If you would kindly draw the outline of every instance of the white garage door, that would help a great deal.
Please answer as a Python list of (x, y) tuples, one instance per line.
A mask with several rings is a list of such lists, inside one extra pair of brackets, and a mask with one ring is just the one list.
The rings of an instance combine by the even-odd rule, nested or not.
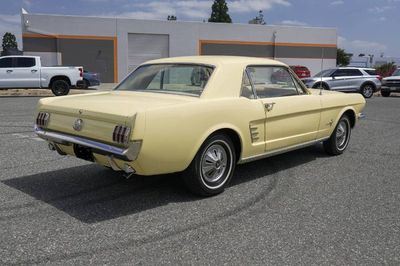
[(146, 61), (165, 57), (169, 57), (169, 35), (147, 34), (128, 34), (128, 68), (129, 72), (135, 69), (137, 66)]

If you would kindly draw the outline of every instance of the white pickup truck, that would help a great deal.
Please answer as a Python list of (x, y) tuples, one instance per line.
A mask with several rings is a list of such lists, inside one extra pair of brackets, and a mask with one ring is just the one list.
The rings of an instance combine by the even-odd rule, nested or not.
[(83, 75), (83, 67), (42, 67), (40, 57), (34, 56), (5, 56), (0, 58), (0, 88), (50, 88), (55, 96), (67, 95), (71, 87), (77, 87), (79, 81), (82, 81)]

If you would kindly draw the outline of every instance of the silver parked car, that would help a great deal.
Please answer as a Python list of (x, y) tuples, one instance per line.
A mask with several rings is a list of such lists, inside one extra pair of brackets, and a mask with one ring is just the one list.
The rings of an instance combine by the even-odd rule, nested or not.
[(311, 78), (302, 79), (305, 85), (310, 88), (317, 88), (321, 87), (322, 89), (339, 91), (348, 92), (359, 92), (366, 98), (372, 97), (373, 93), (381, 89), (381, 85), (380, 76), (376, 75), (373, 69), (362, 68), (346, 67), (341, 67), (339, 68), (323, 70)]

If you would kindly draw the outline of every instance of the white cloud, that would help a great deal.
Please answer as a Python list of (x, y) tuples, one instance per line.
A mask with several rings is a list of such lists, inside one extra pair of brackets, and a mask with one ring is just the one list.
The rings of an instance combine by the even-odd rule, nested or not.
[[(112, 16), (118, 16), (142, 19), (165, 19), (169, 15), (176, 15), (178, 19), (182, 18), (201, 19), (208, 19), (211, 12), (212, 0), (182, 0), (174, 1), (170, 0), (162, 1), (156, 0), (152, 1), (139, 3), (130, 3), (123, 6), (127, 10), (135, 10), (121, 13), (110, 13), (105, 15)], [(235, 14), (244, 13), (257, 12), (260, 10), (268, 10), (278, 5), (283, 6), (291, 6), (291, 3), (287, 0), (228, 0), (229, 13), (237, 13)], [(104, 1), (102, 0), (85, 0), (88, 1)]]
[(369, 8), (368, 11), (372, 13), (382, 13), (386, 11), (391, 9), (393, 7), (389, 6), (374, 6), (376, 7)]
[(290, 2), (286, 0), (231, 0), (233, 1), (228, 1), (228, 5), (230, 12), (235, 13), (239, 13), (256, 12), (260, 10), (267, 10), (271, 9), (274, 5), (288, 6), (292, 6)]
[(338, 47), (343, 48), (349, 52), (356, 54), (362, 53), (367, 54), (379, 54), (386, 51), (388, 47), (384, 44), (372, 41), (360, 40), (349, 40), (341, 36), (338, 36)]
[[(11, 32), (12, 33), (16, 36), (19, 47), (21, 47), (22, 43), (21, 23), (21, 19), (19, 14), (12, 15), (0, 14), (0, 41), (5, 33), (7, 32)], [(1, 45), (0, 48), (1, 50)]]
[(332, 2), (331, 1), (330, 5), (343, 5), (344, 3), (345, 2), (341, 0), (337, 0)]
[(285, 20), (281, 22), (281, 24), (295, 26), (305, 26), (309, 25), (307, 23), (295, 20)]

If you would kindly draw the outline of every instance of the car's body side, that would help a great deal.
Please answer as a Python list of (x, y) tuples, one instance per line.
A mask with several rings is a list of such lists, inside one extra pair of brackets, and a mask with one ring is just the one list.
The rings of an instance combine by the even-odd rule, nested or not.
[[(196, 97), (138, 92), (115, 92), (97, 93), (87, 96), (69, 96), (62, 99), (41, 99), (38, 111), (48, 111), (52, 114), (48, 127), (51, 130), (98, 140), (107, 143), (112, 143), (111, 137), (114, 124), (123, 124), (132, 127), (131, 142), (142, 140), (137, 160), (129, 161), (114, 158), (113, 162), (121, 169), (129, 165), (140, 175), (150, 175), (179, 172), (187, 168), (206, 139), (217, 132), (223, 132), (231, 137), (236, 147), (238, 163), (243, 163), (327, 139), (332, 133), (338, 120), (347, 111), (354, 124), (365, 104), (363, 97), (358, 94), (347, 94), (325, 91), (303, 89), (302, 95), (258, 99), (252, 99), (241, 96), (243, 75), (248, 65), (268, 65), (269, 61), (264, 59), (238, 60), (212, 60), (205, 57), (196, 60), (189, 58), (155, 60), (147, 64), (178, 63), (196, 63), (213, 65), (215, 69), (200, 97)], [(70, 127), (78, 116), (86, 121), (85, 129), (78, 133)], [(109, 167), (109, 156), (94, 153), (95, 161)], [(71, 145), (58, 144), (62, 153), (74, 155), (74, 151)], [(115, 98), (121, 106), (112, 106), (100, 101), (103, 97)], [(90, 111), (91, 107), (99, 109), (98, 105), (102, 105), (102, 115)], [(273, 109), (266, 111), (266, 104), (273, 104)], [(72, 104), (75, 108), (72, 113), (67, 110)], [(87, 108), (80, 115), (81, 107)], [(288, 69), (285, 64), (277, 64), (282, 67)], [(129, 105), (135, 106), (133, 111)], [(101, 115), (101, 121), (97, 120)]]

